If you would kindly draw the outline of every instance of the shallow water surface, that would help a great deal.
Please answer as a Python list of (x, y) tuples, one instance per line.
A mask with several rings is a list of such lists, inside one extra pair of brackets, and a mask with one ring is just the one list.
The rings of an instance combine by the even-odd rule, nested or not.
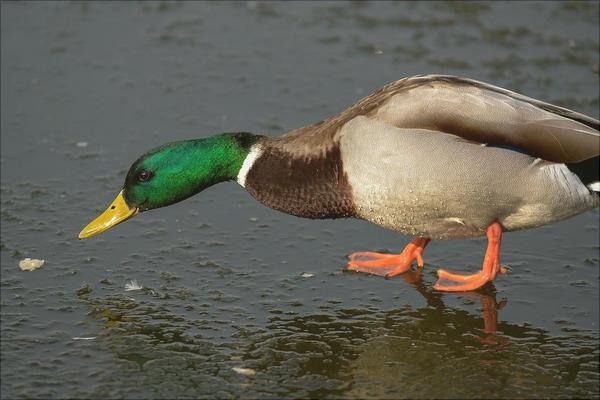
[[(242, 130), (273, 135), (331, 116), (387, 82), (417, 73), (447, 73), (480, 79), (598, 117), (598, 2), (467, 3), (357, 2), (274, 3), (128, 2), (2, 2), (1, 113), (1, 398), (31, 398), (215, 398), (599, 398), (600, 392), (598, 209), (550, 226), (504, 235), (502, 258), (511, 271), (477, 293), (446, 294), (433, 291), (436, 268), (477, 271), (485, 248), (485, 239), (431, 242), (425, 253), (425, 267), (391, 280), (343, 271), (346, 254), (360, 250), (399, 250), (410, 239), (358, 220), (308, 221), (265, 209), (235, 183), (218, 185), (183, 203), (144, 214), (86, 242), (75, 239), (79, 230), (113, 200), (132, 161), (148, 149), (168, 141)], [(44, 267), (32, 272), (21, 272), (17, 262), (26, 257), (46, 259)], [(138, 281), (141, 290), (125, 291), (130, 280)]]

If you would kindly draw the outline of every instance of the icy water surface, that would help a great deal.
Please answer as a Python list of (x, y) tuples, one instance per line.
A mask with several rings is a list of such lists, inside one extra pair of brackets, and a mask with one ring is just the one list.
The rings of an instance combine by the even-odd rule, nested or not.
[[(235, 183), (218, 185), (180, 204), (144, 214), (86, 242), (75, 239), (79, 230), (113, 200), (132, 161), (148, 149), (168, 141), (242, 130), (275, 135), (336, 113), (387, 82), (418, 73), (446, 73), (477, 78), (598, 117), (599, 97), (598, 2), (472, 3), (275, 3), (269, 2), (199, 3), (1, 2), (1, 45), (1, 398), (267, 398), (599, 398), (599, 210), (551, 226), (504, 235), (503, 260), (512, 271), (478, 293), (446, 294), (433, 291), (436, 268), (477, 271), (485, 248), (485, 239), (433, 242), (425, 251), (426, 268), (390, 280), (342, 271), (347, 253), (359, 250), (399, 250), (410, 239), (358, 220), (314, 221), (298, 219), (262, 207)], [(25, 257), (46, 259), (43, 268), (23, 273), (17, 265)], [(135, 279), (142, 289), (124, 290)]]

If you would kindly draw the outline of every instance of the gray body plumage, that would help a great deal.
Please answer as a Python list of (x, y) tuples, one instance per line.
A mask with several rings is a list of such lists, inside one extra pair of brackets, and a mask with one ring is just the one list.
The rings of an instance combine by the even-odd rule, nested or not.
[(486, 228), (497, 219), (506, 230), (526, 229), (554, 222), (580, 213), (598, 205), (598, 196), (592, 194), (566, 166), (545, 161), (513, 150), (491, 147), (468, 141), (456, 136), (427, 130), (397, 128), (375, 119), (359, 116), (346, 124), (340, 133), (343, 165), (351, 184), (358, 217), (399, 232), (435, 239), (463, 238), (484, 235)]
[(336, 116), (307, 127), (300, 128), (278, 138), (264, 138), (253, 147), (251, 162), (240, 182), (260, 201), (269, 206), (291, 214), (316, 218), (357, 217), (399, 232), (436, 239), (463, 238), (484, 235), (487, 227), (497, 219), (505, 230), (525, 229), (558, 221), (599, 206), (598, 195), (591, 192), (565, 164), (597, 157), (600, 153), (600, 138), (596, 119), (487, 84), (467, 79), (448, 76), (418, 76), (391, 83)]

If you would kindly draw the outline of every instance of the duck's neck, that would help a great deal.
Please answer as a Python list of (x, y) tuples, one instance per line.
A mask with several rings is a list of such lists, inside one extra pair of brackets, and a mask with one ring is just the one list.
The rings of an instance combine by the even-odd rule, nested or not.
[(237, 173), (236, 178), (237, 182), (243, 187), (246, 187), (246, 180), (249, 172), (253, 167), (256, 161), (263, 155), (265, 146), (264, 143), (258, 143), (252, 145), (249, 149)]
[(339, 145), (337, 144), (324, 151), (310, 154), (299, 155), (281, 145), (277, 139), (263, 138), (252, 146), (240, 169), (237, 180), (257, 200), (269, 207), (296, 216), (316, 219), (350, 217), (355, 215), (351, 192), (351, 188), (343, 168)]
[(245, 132), (237, 132), (235, 133), (224, 133), (204, 139), (194, 140), (189, 141), (189, 153), (187, 154), (190, 164), (188, 171), (196, 176), (200, 176), (205, 179), (195, 179), (198, 181), (206, 180), (212, 183), (217, 183), (229, 180), (235, 180), (241, 169), (245, 160), (250, 152), (253, 144), (257, 142), (262, 136), (252, 134)]
[(229, 144), (224, 148), (224, 152), (229, 154), (222, 159), (227, 160), (227, 168), (228, 173), (227, 178), (231, 180), (236, 179), (240, 172), (246, 159), (251, 151), (253, 145), (260, 140), (263, 136), (253, 134), (246, 132), (240, 132), (236, 133), (226, 133), (221, 136), (232, 139), (229, 141), (225, 141)]

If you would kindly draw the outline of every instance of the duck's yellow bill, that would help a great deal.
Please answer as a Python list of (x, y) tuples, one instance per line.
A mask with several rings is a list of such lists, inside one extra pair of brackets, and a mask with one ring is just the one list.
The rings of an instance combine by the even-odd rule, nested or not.
[(128, 206), (123, 196), (123, 192), (121, 191), (109, 207), (99, 216), (91, 222), (79, 233), (78, 238), (83, 239), (97, 235), (118, 224), (136, 215), (139, 211), (137, 208)]

